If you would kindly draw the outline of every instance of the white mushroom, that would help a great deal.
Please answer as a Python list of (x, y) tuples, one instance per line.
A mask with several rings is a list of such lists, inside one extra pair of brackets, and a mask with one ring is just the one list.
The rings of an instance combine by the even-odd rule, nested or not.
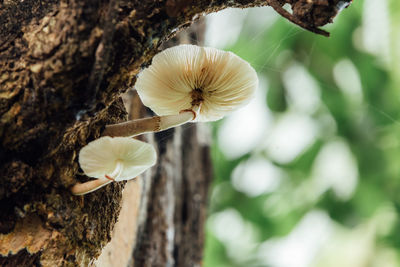
[(82, 169), (87, 176), (97, 178), (96, 180), (89, 181), (85, 183), (77, 183), (71, 188), (71, 192), (75, 195), (81, 195), (92, 192), (113, 181), (117, 181), (128, 180), (136, 177), (155, 164), (157, 156), (155, 150), (152, 145), (127, 137), (117, 137), (113, 138), (105, 136), (91, 142), (80, 150), (79, 157), (79, 163)]
[(165, 50), (155, 56), (150, 67), (144, 70), (139, 76), (135, 86), (143, 104), (150, 108), (159, 116), (107, 126), (103, 135), (118, 136), (132, 136), (147, 132), (161, 131), (191, 121), (214, 121), (220, 119), (225, 115), (249, 102), (258, 84), (257, 74), (250, 64), (234, 54), (209, 47), (201, 47), (193, 45), (180, 45)]

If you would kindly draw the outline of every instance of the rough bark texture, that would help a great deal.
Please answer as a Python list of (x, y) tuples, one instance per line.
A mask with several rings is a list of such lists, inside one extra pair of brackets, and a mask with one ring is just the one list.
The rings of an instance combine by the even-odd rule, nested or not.
[[(89, 179), (80, 172), (77, 156), (81, 147), (99, 137), (105, 125), (126, 120), (127, 116), (120, 94), (134, 85), (136, 75), (152, 58), (161, 44), (173, 36), (177, 30), (189, 25), (202, 14), (222, 9), (228, 6), (243, 7), (266, 5), (273, 2), (281, 5), (286, 2), (292, 4), (293, 15), (311, 28), (329, 22), (336, 13), (339, 0), (292, 0), (282, 1), (241, 0), (233, 1), (152, 0), (86, 0), (82, 1), (52, 0), (39, 1), (0, 0), (0, 171), (2, 175), (0, 179), (0, 266), (86, 266), (95, 260), (109, 240), (120, 209), (121, 193), (125, 183), (113, 183), (89, 195), (78, 197), (70, 195), (69, 187), (77, 182)], [(138, 244), (136, 248), (137, 263), (152, 266), (177, 263), (181, 266), (190, 266), (200, 262), (201, 250), (190, 243), (185, 233), (198, 233), (197, 220), (205, 217), (204, 210), (196, 210), (205, 200), (197, 197), (197, 185), (188, 181), (202, 170), (187, 154), (190, 149), (194, 149), (199, 157), (206, 157), (207, 151), (199, 146), (192, 148), (187, 145), (194, 141), (193, 127), (183, 131), (184, 148), (180, 152), (168, 147), (175, 141), (170, 132), (159, 133), (155, 138), (159, 143), (159, 150), (166, 153), (166, 157), (161, 157), (152, 186), (148, 188), (150, 195), (147, 211), (148, 218), (140, 226)], [(174, 158), (173, 153), (183, 153), (180, 173), (184, 185), (172, 183), (170, 177), (177, 169), (168, 168), (168, 161)], [(169, 232), (158, 232), (158, 229), (169, 229), (165, 223), (176, 224), (175, 231), (179, 231), (172, 244), (168, 239)], [(176, 202), (177, 215), (172, 217), (163, 200)], [(151, 215), (160, 212), (166, 216), (160, 222)], [(171, 200), (170, 193), (174, 194), (175, 200)], [(152, 257), (153, 252), (159, 256)]]

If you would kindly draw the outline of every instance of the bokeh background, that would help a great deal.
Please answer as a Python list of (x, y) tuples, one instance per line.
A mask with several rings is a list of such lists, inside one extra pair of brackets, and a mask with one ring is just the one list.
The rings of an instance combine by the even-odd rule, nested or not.
[(357, 0), (336, 18), (334, 23), (325, 28), (332, 34), (327, 38), (307, 32), (281, 18), (270, 7), (244, 10), (231, 9), (207, 16), (206, 45), (232, 51), (249, 62), (258, 72), (260, 83), (256, 98), (247, 106), (228, 117), (212, 125), (213, 146), (212, 153), (215, 169), (215, 176), (211, 193), (204, 263), (205, 267), (247, 266), (297, 267), (320, 266), (362, 267), (369, 266), (390, 267), (400, 266), (400, 104), (400, 0)]

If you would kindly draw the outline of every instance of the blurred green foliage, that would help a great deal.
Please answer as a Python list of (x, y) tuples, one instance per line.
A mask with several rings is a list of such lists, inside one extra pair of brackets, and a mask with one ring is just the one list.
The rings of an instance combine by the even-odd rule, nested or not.
[[(368, 31), (365, 5), (372, 5), (375, 1), (357, 0), (337, 17), (334, 23), (326, 28), (331, 32), (331, 38), (326, 38), (305, 31), (279, 18), (263, 30), (256, 32), (246, 21), (236, 42), (225, 49), (235, 53), (252, 64), (259, 74), (268, 83), (265, 103), (273, 119), (272, 126), (267, 129), (265, 139), (269, 138), (268, 134), (282, 117), (288, 114), (300, 114), (307, 117), (317, 125), (318, 133), (310, 145), (306, 146), (292, 161), (282, 162), (271, 156), (270, 150), (261, 145), (241, 156), (229, 158), (222, 151), (218, 137), (224, 121), (216, 122), (213, 126), (213, 140), (212, 155), (215, 168), (215, 177), (211, 194), (204, 263), (206, 267), (237, 266), (400, 266), (400, 178), (400, 62), (400, 1), (388, 0), (387, 28), (377, 29), (387, 32), (387, 45), (372, 51), (365, 47), (365, 35)], [(281, 261), (274, 259), (277, 240), (287, 240), (304, 218), (314, 211), (329, 218), (326, 236), (309, 251), (310, 259), (306, 260)], [(247, 194), (232, 183), (232, 174), (239, 164), (250, 160), (255, 156), (262, 157), (278, 168), (283, 175), (276, 188), (256, 195)], [(348, 164), (355, 164), (355, 186), (342, 196), (339, 191), (340, 185), (329, 185), (322, 189), (317, 184), (325, 182), (315, 173), (318, 157), (322, 157), (323, 151), (334, 151), (339, 146), (350, 153)], [(293, 66), (299, 66), (307, 72), (318, 87), (319, 101), (313, 111), (305, 112), (296, 108), (284, 81), (290, 76), (284, 74)], [(293, 241), (296, 246), (282, 246), (279, 251), (283, 251), (285, 257), (297, 257), (295, 251), (304, 241)], [(361, 92), (351, 91), (357, 86), (343, 89), (341, 84), (358, 84), (350, 80), (356, 76), (360, 85)], [(341, 144), (334, 149), (329, 150), (327, 144)], [(347, 76), (354, 69), (356, 74)], [(343, 177), (337, 177), (339, 184)], [(333, 168), (337, 162), (331, 161)]]

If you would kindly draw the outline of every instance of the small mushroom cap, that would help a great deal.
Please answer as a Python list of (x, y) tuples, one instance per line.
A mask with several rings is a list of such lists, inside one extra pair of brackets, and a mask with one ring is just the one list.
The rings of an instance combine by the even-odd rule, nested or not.
[(143, 103), (158, 115), (172, 115), (177, 114), (182, 110), (189, 109), (200, 105), (200, 109), (197, 115), (196, 121), (212, 121), (217, 120), (234, 110), (249, 102), (253, 96), (258, 84), (257, 74), (250, 64), (231, 52), (222, 51), (214, 48), (191, 45), (179, 45), (162, 51), (153, 58), (152, 64), (139, 75), (135, 87)]
[(90, 177), (101, 178), (105, 178), (105, 175), (111, 175), (118, 166), (122, 164), (121, 172), (117, 177), (113, 177), (116, 181), (127, 180), (134, 178), (142, 173), (156, 163), (157, 155), (155, 150), (152, 145), (127, 137), (111, 137), (105, 136), (91, 142), (80, 150), (79, 157), (79, 164), (86, 175)]

